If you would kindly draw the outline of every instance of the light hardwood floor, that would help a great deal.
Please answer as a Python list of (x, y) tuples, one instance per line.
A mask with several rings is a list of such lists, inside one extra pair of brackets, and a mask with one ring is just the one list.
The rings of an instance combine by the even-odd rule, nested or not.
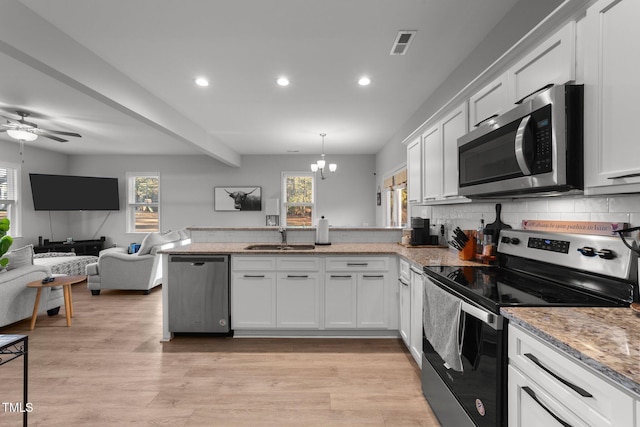
[[(178, 337), (168, 343), (161, 343), (161, 291), (158, 287), (147, 297), (138, 292), (106, 291), (95, 298), (82, 284), (73, 286), (74, 316), (71, 327), (67, 328), (63, 309), (58, 316), (39, 315), (35, 331), (29, 331), (29, 319), (0, 329), (0, 334), (14, 333), (29, 335), (29, 400), (34, 407), (29, 417), (29, 426), (121, 426), (125, 425), (216, 426), (439, 426), (421, 392), (419, 369), (399, 339), (286, 339)], [(0, 402), (20, 402), (22, 389), (22, 362), (17, 359), (0, 367)], [(0, 404), (0, 426), (20, 426), (22, 415), (6, 412)]]

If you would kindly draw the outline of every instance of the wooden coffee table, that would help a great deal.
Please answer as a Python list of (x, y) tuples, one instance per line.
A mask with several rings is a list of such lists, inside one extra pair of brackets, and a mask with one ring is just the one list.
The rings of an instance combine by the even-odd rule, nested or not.
[(65, 311), (67, 327), (71, 326), (71, 319), (73, 315), (72, 298), (71, 285), (85, 281), (86, 281), (86, 276), (79, 275), (77, 276), (63, 276), (55, 277), (55, 280), (47, 283), (42, 283), (42, 281), (34, 281), (27, 284), (27, 287), (36, 288), (37, 292), (30, 326), (30, 330), (34, 329), (36, 323), (42, 288), (49, 287), (62, 286), (63, 288)]

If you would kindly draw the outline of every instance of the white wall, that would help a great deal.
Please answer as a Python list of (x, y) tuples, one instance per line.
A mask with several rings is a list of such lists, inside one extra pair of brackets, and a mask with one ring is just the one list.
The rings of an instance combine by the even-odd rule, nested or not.
[[(376, 155), (376, 169), (378, 173), (376, 185), (381, 185), (385, 175), (389, 173), (400, 164), (406, 163), (406, 147), (401, 143), (404, 139), (419, 127), (475, 78), (486, 69), (505, 52), (564, 1), (562, 0), (540, 0), (534, 1), (520, 0), (478, 45), (474, 50), (429, 97), (422, 105), (405, 123), (384, 147)], [(382, 227), (384, 219), (382, 208), (378, 207), (376, 211), (376, 224)]]
[[(68, 174), (116, 177), (120, 179), (121, 211), (109, 214), (102, 212), (69, 212), (70, 224), (69, 234), (76, 239), (85, 239), (105, 236), (109, 239), (108, 244), (126, 245), (141, 240), (142, 236), (125, 233), (126, 220), (125, 211), (126, 201), (125, 172), (161, 172), (161, 199), (162, 231), (190, 226), (238, 226), (245, 227), (265, 225), (265, 201), (269, 198), (281, 198), (281, 171), (308, 171), (309, 166), (318, 156), (287, 155), (243, 156), (241, 168), (229, 167), (207, 156), (127, 156), (83, 155), (70, 157)], [(329, 161), (338, 163), (338, 170), (324, 181), (317, 179), (317, 214), (326, 216), (332, 226), (358, 226), (375, 224), (375, 200), (374, 155), (338, 156), (331, 155)], [(215, 212), (213, 204), (213, 190), (215, 186), (262, 186), (263, 212)]]
[(37, 148), (38, 140), (25, 144), (24, 155), (24, 165), (20, 156), (20, 147), (18, 143), (0, 140), (0, 161), (21, 165), (21, 178), (22, 184), (19, 201), (22, 209), (22, 236), (18, 236), (14, 241), (13, 248), (18, 248), (27, 244), (37, 244), (39, 235), (45, 239), (51, 239), (51, 232), (53, 228), (56, 239), (61, 239), (66, 237), (68, 233), (68, 216), (66, 212), (34, 212), (29, 177), (29, 173), (62, 174), (66, 174), (68, 167), (68, 156)]

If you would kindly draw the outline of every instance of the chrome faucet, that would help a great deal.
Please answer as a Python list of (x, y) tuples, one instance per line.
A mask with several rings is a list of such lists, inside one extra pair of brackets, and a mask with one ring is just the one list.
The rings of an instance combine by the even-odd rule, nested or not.
[(281, 235), (281, 241), (282, 245), (286, 246), (287, 244), (287, 233), (285, 228), (284, 227), (280, 227), (279, 230), (278, 230)]

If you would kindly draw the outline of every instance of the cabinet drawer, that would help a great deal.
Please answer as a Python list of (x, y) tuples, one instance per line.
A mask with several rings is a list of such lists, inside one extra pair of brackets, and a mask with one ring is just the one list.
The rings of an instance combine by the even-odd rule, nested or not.
[(320, 269), (320, 259), (317, 257), (308, 257), (304, 256), (300, 257), (292, 256), (282, 256), (276, 258), (276, 264), (277, 270), (282, 271), (313, 271), (318, 272)]
[(386, 272), (389, 268), (389, 262), (387, 257), (326, 257), (326, 271), (382, 271)]
[(509, 363), (531, 378), (547, 393), (559, 401), (574, 413), (597, 425), (631, 425), (633, 421), (634, 399), (616, 387), (612, 385), (578, 360), (570, 357), (514, 325), (509, 325)]
[(232, 259), (232, 271), (272, 271), (276, 269), (276, 256), (234, 256)]

